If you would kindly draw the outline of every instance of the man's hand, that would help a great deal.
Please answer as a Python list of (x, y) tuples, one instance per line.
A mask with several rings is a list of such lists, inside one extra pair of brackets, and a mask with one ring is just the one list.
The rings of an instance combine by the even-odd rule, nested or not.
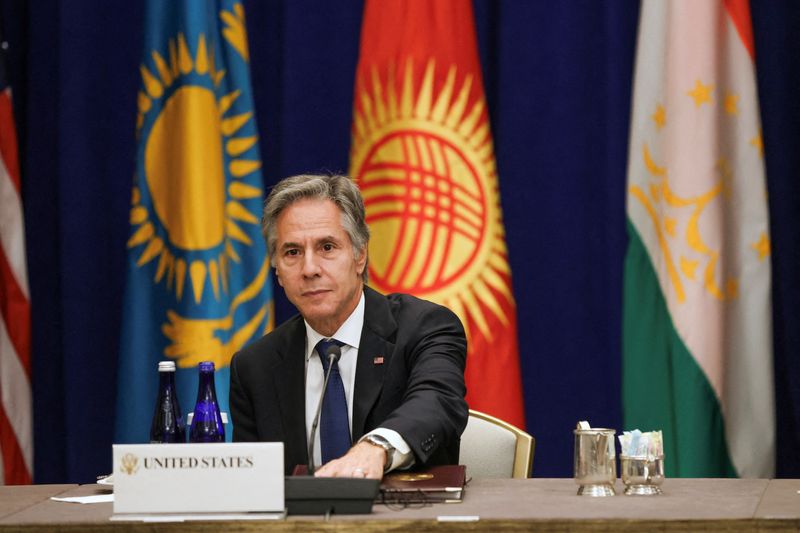
[(315, 476), (322, 477), (354, 477), (359, 478), (382, 479), (384, 468), (388, 459), (386, 452), (382, 447), (363, 441), (353, 446), (343, 457), (328, 462), (315, 472)]

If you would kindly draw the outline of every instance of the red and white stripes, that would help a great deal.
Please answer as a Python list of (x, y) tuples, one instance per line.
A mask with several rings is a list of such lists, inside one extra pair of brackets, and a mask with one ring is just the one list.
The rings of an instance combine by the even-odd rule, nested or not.
[(0, 95), (0, 316), (0, 417), (0, 484), (28, 484), (32, 482), (33, 462), (33, 445), (30, 344), (30, 302), (26, 266), (24, 233), (17, 145), (13, 117), (10, 88), (5, 88)]

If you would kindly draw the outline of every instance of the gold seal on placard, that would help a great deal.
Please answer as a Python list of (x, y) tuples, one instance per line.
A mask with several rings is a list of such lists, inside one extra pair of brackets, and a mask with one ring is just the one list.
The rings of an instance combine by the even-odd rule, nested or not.
[(121, 457), (121, 471), (126, 474), (131, 475), (135, 474), (139, 470), (138, 463), (138, 458), (135, 454), (128, 453)]
[(413, 482), (427, 480), (432, 479), (435, 475), (428, 473), (409, 473), (405, 474), (398, 474), (392, 478), (398, 481), (406, 481)]

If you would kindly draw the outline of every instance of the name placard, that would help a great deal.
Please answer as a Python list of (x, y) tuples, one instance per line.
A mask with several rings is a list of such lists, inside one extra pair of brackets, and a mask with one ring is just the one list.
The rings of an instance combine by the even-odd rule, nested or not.
[(135, 444), (113, 445), (114, 485), (114, 513), (208, 513), (231, 512), (281, 512), (284, 508), (284, 484), (283, 443), (211, 443), (207, 444)]

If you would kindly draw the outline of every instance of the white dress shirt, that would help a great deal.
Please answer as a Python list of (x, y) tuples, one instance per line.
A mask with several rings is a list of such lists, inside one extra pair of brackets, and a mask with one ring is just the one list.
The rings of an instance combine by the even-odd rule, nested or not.
[[(365, 298), (362, 292), (359, 302), (354, 310), (337, 331), (332, 338), (344, 343), (341, 349), (342, 354), (338, 365), (344, 388), (348, 409), (348, 420), (352, 437), (353, 397), (358, 353), (365, 312)], [(311, 427), (321, 395), (324, 381), (324, 373), (320, 358), (315, 349), (317, 343), (325, 337), (313, 329), (306, 321), (306, 346), (305, 417), (307, 439), (311, 432)], [(384, 428), (376, 428), (368, 433), (379, 435), (387, 440), (395, 449), (393, 456), (389, 458), (389, 470), (412, 466), (414, 458), (410, 448), (403, 438), (396, 431)], [(317, 427), (314, 448), (314, 465), (321, 465), (320, 433)]]

